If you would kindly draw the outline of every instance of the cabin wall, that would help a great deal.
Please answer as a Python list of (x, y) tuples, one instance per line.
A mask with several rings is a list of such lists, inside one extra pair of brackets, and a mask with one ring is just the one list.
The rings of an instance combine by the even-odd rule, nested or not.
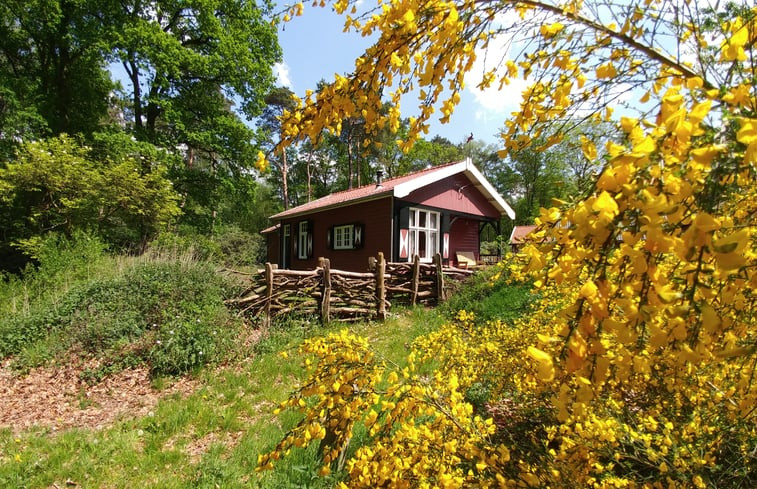
[(274, 264), (280, 264), (280, 231), (278, 228), (277, 230), (264, 234), (266, 242), (267, 250), (267, 261)]
[[(329, 257), (331, 268), (360, 272), (368, 270), (368, 257), (376, 257), (380, 250), (389, 259), (391, 247), (391, 205), (392, 197), (384, 198), (360, 203), (282, 220), (282, 224), (291, 224), (291, 268), (303, 270), (316, 268), (319, 257)], [(330, 249), (328, 241), (328, 234), (332, 226), (351, 225), (362, 226), (362, 244), (356, 249), (344, 250)], [(310, 221), (312, 228), (312, 251), (307, 259), (301, 259), (296, 249), (300, 221)]]
[(463, 174), (458, 174), (412, 192), (402, 200), (428, 207), (444, 209), (456, 213), (478, 216), (494, 219), (499, 219), (500, 215), (496, 208), (481, 194), (468, 177)]
[(454, 265), (458, 265), (456, 257), (456, 252), (473, 252), (476, 259), (478, 259), (480, 249), (479, 226), (479, 221), (474, 219), (459, 217), (453, 217), (450, 226), (450, 260)]

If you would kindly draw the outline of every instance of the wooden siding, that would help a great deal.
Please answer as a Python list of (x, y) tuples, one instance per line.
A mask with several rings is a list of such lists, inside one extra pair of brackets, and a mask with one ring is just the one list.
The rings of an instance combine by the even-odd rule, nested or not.
[(455, 212), (495, 219), (499, 219), (500, 215), (496, 208), (481, 194), (468, 177), (462, 174), (458, 174), (413, 192), (401, 200), (411, 202), (430, 207), (445, 209)]
[[(310, 258), (301, 260), (292, 248), (290, 268), (298, 270), (314, 269), (317, 265), (318, 257), (328, 257), (333, 268), (349, 271), (362, 272), (366, 271), (368, 267), (368, 257), (375, 257), (379, 252), (383, 252), (385, 256), (390, 256), (391, 238), (391, 196), (380, 199), (364, 202), (349, 206), (313, 213), (305, 216), (282, 220), (282, 224), (291, 223), (292, 235), (291, 240), (294, 244), (298, 239), (298, 223), (303, 220), (310, 220), (313, 224), (313, 250)], [(328, 247), (327, 236), (329, 229), (333, 226), (353, 224), (363, 224), (364, 230), (363, 243), (360, 248), (352, 250), (333, 250)]]
[(461, 217), (453, 217), (450, 227), (450, 261), (457, 265), (456, 252), (473, 252), (477, 260), (480, 252), (479, 233), (479, 221)]
[(267, 248), (267, 261), (274, 264), (280, 264), (280, 235), (281, 229), (277, 229), (277, 230), (267, 233), (264, 236), (266, 240)]

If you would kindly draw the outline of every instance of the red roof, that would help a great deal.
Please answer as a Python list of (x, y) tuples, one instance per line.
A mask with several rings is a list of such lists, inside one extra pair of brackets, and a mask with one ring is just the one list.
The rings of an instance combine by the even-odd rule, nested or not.
[(312, 213), (316, 211), (389, 196), (404, 197), (412, 191), (435, 182), (445, 177), (465, 171), (470, 174), (483, 194), (488, 196), (491, 203), (503, 213), (507, 213), (511, 218), (515, 217), (512, 210), (473, 165), (469, 159), (459, 162), (454, 162), (426, 169), (402, 176), (384, 180), (380, 186), (373, 183), (353, 189), (337, 192), (271, 216), (271, 219), (278, 219)]
[(280, 223), (276, 223), (276, 224), (269, 227), (260, 231), (261, 234), (265, 234), (270, 233), (276, 231), (280, 228), (281, 224)]
[(526, 236), (538, 227), (534, 225), (525, 225), (523, 226), (515, 226), (512, 231), (510, 238), (510, 244), (524, 244)]

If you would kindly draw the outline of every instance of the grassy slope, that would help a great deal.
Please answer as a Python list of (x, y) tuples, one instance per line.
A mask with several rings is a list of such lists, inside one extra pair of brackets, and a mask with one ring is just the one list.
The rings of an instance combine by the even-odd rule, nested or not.
[[(122, 420), (103, 430), (74, 430), (58, 433), (40, 429), (14, 434), (8, 429), (0, 430), (0, 487), (64, 487), (68, 480), (82, 487), (159, 487), (163, 488), (240, 487), (328, 487), (334, 482), (316, 478), (317, 463), (312, 451), (293, 454), (272, 473), (257, 474), (254, 470), (258, 454), (270, 450), (296, 421), (294, 414), (272, 415), (273, 409), (295, 386), (303, 373), (297, 361), (283, 359), (277, 354), (282, 351), (294, 352), (301, 341), (309, 336), (325, 334), (345, 326), (336, 324), (324, 328), (312, 326), (305, 321), (292, 321), (270, 334), (248, 352), (224, 366), (211, 366), (195, 371), (201, 387), (186, 398), (176, 396), (163, 399), (151, 414), (142, 418)], [(433, 311), (414, 309), (403, 311), (383, 324), (367, 323), (351, 325), (353, 331), (370, 339), (378, 355), (401, 365), (411, 339), (434, 329), (458, 309), (474, 310), (479, 318), (512, 317), (521, 312), (529, 297), (526, 289), (502, 287), (493, 289), (481, 280), (471, 284), (445, 306)]]
[[(315, 463), (311, 453), (301, 453), (290, 459), (275, 473), (258, 474), (254, 472), (257, 454), (272, 448), (288, 427), (296, 421), (291, 414), (272, 415), (275, 405), (284, 399), (302, 374), (298, 362), (282, 359), (277, 353), (284, 350), (295, 350), (305, 336), (325, 333), (342, 326), (334, 325), (312, 331), (298, 327), (274, 333), (258, 346), (250, 359), (227, 366), (207, 369), (197, 374), (201, 380), (201, 388), (185, 399), (175, 397), (162, 400), (151, 416), (122, 421), (105, 430), (74, 430), (58, 434), (38, 430), (15, 435), (9, 430), (0, 431), (0, 487), (50, 487), (54, 482), (62, 487), (68, 479), (85, 487), (162, 487), (169, 488), (212, 487), (304, 487), (314, 483)], [(379, 325), (366, 323), (352, 326), (353, 331), (371, 338), (377, 351), (388, 359), (401, 363), (407, 341), (433, 327), (422, 319), (424, 311), (416, 311)]]

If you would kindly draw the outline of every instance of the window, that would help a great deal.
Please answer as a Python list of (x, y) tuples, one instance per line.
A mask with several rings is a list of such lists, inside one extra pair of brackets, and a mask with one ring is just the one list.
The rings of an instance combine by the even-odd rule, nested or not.
[(308, 259), (308, 243), (309, 229), (307, 221), (302, 221), (298, 223), (298, 243), (297, 249), (298, 259)]
[(353, 243), (354, 225), (342, 225), (340, 226), (335, 226), (333, 229), (334, 236), (333, 247), (335, 250), (354, 249)]
[(361, 223), (355, 223), (351, 224), (344, 224), (336, 225), (330, 228), (327, 235), (327, 245), (330, 250), (353, 250), (362, 248), (363, 244), (364, 230), (364, 225)]
[(281, 263), (282, 268), (289, 268), (291, 261), (290, 262), (291, 254), (291, 228), (290, 224), (283, 224), (283, 237), (281, 247), (282, 250)]
[(437, 212), (411, 208), (409, 212), (409, 250), (408, 259), (412, 260), (413, 255), (417, 254), (422, 262), (430, 262), (435, 254), (438, 252), (439, 238), (439, 226), (440, 222), (439, 213)]

